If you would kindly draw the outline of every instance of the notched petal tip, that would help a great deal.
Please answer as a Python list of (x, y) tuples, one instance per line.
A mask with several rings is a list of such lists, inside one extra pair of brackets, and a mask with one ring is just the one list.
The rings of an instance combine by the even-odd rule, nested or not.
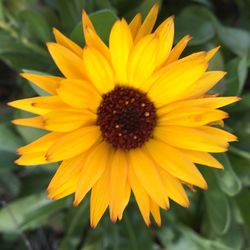
[(22, 155), (22, 148), (24, 147), (21, 147), (16, 150), (16, 154), (21, 155)]
[(189, 208), (190, 206), (190, 201), (188, 199), (186, 204), (183, 204), (181, 205), (185, 208)]
[(19, 125), (18, 122), (19, 119), (13, 119), (15, 120), (11, 120), (11, 123), (15, 125)]
[(54, 35), (57, 35), (55, 34), (59, 32), (59, 30), (57, 28), (53, 27), (52, 26), (52, 31)]
[(117, 221), (117, 217), (115, 218), (110, 218), (111, 221), (114, 225)]
[(208, 184), (206, 182), (206, 184), (203, 188), (204, 190), (208, 190)]
[(79, 207), (77, 206), (81, 203), (75, 199), (73, 203), (74, 208), (75, 207)]
[(14, 161), (15, 164), (20, 165), (22, 165), (18, 162), (20, 161), (18, 159)]
[(194, 38), (190, 35), (187, 35), (183, 38), (187, 41), (185, 42), (188, 42), (192, 39)]
[(91, 228), (95, 229), (97, 225), (96, 223), (90, 222), (90, 224)]
[(47, 197), (48, 199), (52, 200), (56, 200), (56, 199), (51, 193), (48, 188), (47, 190), (47, 194), (48, 192)]
[(151, 223), (150, 218), (148, 221), (144, 221), (147, 227), (150, 227), (151, 225)]

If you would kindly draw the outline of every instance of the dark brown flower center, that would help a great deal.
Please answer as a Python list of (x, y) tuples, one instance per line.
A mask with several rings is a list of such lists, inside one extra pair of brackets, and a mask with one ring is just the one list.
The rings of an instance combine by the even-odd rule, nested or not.
[(148, 140), (152, 136), (152, 132), (156, 124), (157, 119), (155, 106), (148, 98), (146, 94), (134, 88), (128, 87), (122, 87), (120, 86), (102, 96), (103, 99), (98, 109), (97, 114), (98, 114), (97, 123), (100, 127), (103, 138), (113, 145), (113, 147), (128, 150), (139, 147)]

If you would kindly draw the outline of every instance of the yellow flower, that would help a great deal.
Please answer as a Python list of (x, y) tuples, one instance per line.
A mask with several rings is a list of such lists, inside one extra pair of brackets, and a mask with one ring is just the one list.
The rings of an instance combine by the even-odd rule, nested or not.
[(83, 26), (86, 45), (83, 49), (54, 28), (56, 43), (48, 43), (49, 52), (62, 73), (63, 77), (46, 76), (25, 73), (21, 75), (48, 92), (50, 96), (36, 97), (12, 102), (8, 105), (39, 115), (31, 118), (13, 120), (14, 124), (46, 129), (49, 133), (28, 145), (19, 148), (17, 152), (22, 155), (15, 163), (22, 165), (31, 165), (44, 164), (62, 161), (48, 188), (49, 198), (58, 199), (74, 193), (74, 206), (78, 205), (91, 190), (90, 210), (91, 226), (95, 228), (108, 206), (112, 222), (122, 219), (124, 210), (128, 203), (132, 191), (146, 225), (150, 225), (150, 213), (158, 224), (161, 225), (160, 208), (169, 209), (169, 198), (184, 207), (189, 207), (189, 201), (182, 184), (207, 189), (206, 182), (195, 165), (196, 163), (219, 169), (224, 168), (210, 153), (225, 152), (228, 148), (228, 142), (235, 141), (235, 136), (212, 125), (223, 125), (223, 119), (227, 118), (229, 114), (217, 108), (236, 102), (239, 97), (220, 97), (206, 94), (226, 73), (221, 71), (207, 71), (209, 61), (219, 48), (206, 52), (200, 52), (178, 59), (191, 37), (186, 36), (172, 49), (174, 33), (174, 25), (173, 16), (166, 19), (156, 30), (152, 32), (158, 13), (158, 5), (154, 5), (143, 23), (139, 13), (129, 24), (123, 19), (116, 21), (111, 30), (108, 47), (99, 37), (87, 14), (83, 11)]

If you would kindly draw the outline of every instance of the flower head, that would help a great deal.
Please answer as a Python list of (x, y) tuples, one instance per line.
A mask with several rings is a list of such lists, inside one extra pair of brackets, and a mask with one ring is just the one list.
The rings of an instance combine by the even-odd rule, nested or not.
[(87, 14), (83, 11), (83, 27), (86, 45), (83, 49), (54, 28), (56, 43), (48, 43), (49, 52), (63, 75), (62, 77), (48, 76), (25, 73), (21, 75), (48, 92), (48, 96), (30, 98), (11, 102), (12, 106), (38, 115), (31, 118), (13, 120), (14, 124), (46, 129), (48, 133), (30, 144), (22, 147), (17, 152), (22, 155), (16, 162), (21, 165), (33, 165), (57, 162), (61, 163), (48, 188), (49, 198), (58, 199), (74, 193), (74, 205), (78, 205), (91, 190), (90, 210), (92, 227), (96, 226), (108, 207), (112, 222), (122, 218), (124, 210), (128, 203), (132, 192), (134, 195), (145, 223), (150, 225), (150, 213), (158, 224), (161, 224), (160, 208), (169, 209), (169, 198), (184, 207), (190, 206), (183, 185), (196, 186), (206, 190), (207, 183), (195, 165), (196, 163), (220, 169), (224, 168), (210, 153), (225, 152), (228, 148), (228, 142), (235, 141), (237, 137), (213, 125), (223, 125), (223, 119), (227, 118), (229, 114), (217, 108), (236, 102), (239, 97), (220, 97), (206, 93), (226, 74), (221, 71), (207, 71), (209, 61), (219, 48), (215, 48), (208, 52), (199, 52), (179, 59), (190, 38), (186, 36), (173, 47), (174, 29), (173, 16), (167, 19), (153, 31), (158, 12), (158, 5), (154, 5), (143, 23), (139, 13), (129, 24), (123, 19), (117, 20), (111, 30), (108, 47), (99, 37)]

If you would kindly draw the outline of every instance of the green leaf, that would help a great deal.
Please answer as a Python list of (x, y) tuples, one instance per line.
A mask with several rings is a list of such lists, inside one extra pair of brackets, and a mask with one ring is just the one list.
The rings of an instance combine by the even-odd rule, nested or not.
[(224, 170), (221, 171), (215, 170), (215, 175), (217, 179), (218, 184), (223, 192), (228, 195), (230, 196), (234, 196), (240, 192), (242, 188), (242, 186), (240, 180), (233, 170), (231, 163), (228, 158), (226, 154), (217, 154), (216, 157), (224, 167)]
[[(124, 1), (131, 5), (129, 5), (127, 7), (128, 10), (132, 10), (131, 9), (133, 10), (129, 12), (129, 16), (131, 20), (137, 13), (141, 13), (143, 20), (147, 16), (150, 10), (153, 6), (153, 5), (157, 3), (159, 6), (159, 8), (161, 8), (162, 2), (162, 0), (146, 0), (142, 1), (138, 0), (134, 1)], [(132, 6), (133, 3), (134, 6)]]
[(233, 105), (235, 106), (231, 107), (231, 113), (234, 112), (234, 113), (239, 112), (245, 112), (249, 110), (250, 108), (250, 92), (245, 92), (244, 94), (243, 92), (242, 99), (241, 98), (240, 103), (237, 105)]
[(211, 2), (209, 1), (211, 0), (193, 0), (193, 2), (196, 2), (205, 6), (209, 8), (212, 8), (213, 7)]
[[(99, 9), (109, 9), (113, 12), (116, 12), (116, 10), (111, 3), (111, 1), (109, 0), (95, 0), (95, 4), (98, 10)], [(126, 2), (128, 2), (127, 0)]]
[(79, 22), (75, 27), (72, 32), (70, 36), (71, 39), (75, 42), (82, 47), (83, 47), (85, 43), (84, 38), (82, 23), (83, 22)]
[(7, 170), (7, 171), (14, 168), (16, 166), (14, 162), (17, 158), (17, 154), (16, 153), (0, 150), (0, 175), (2, 174), (1, 172), (3, 172)]
[(227, 70), (228, 74), (226, 78), (227, 80), (227, 88), (225, 94), (228, 95), (241, 95), (243, 89), (246, 81), (248, 69), (247, 62), (247, 57), (245, 56), (241, 58), (235, 58), (228, 63), (227, 66)]
[(164, 228), (160, 230), (159, 236), (164, 246), (169, 250), (182, 250), (186, 249), (195, 250), (233, 250), (233, 248), (228, 247), (225, 245), (215, 240), (211, 240), (207, 239), (196, 233), (186, 226), (180, 224), (176, 224), (173, 228), (169, 227), (162, 227)]
[(1, 0), (0, 3), (0, 22), (3, 22), (4, 20), (4, 14), (3, 1)]
[(242, 224), (244, 224), (244, 222), (241, 213), (237, 204), (234, 200), (231, 200), (230, 202), (231, 212), (232, 210), (231, 217), (229, 228), (228, 232), (219, 240), (228, 246), (232, 247), (235, 250), (241, 250), (243, 249), (244, 239), (242, 236)]
[(23, 142), (20, 136), (18, 136), (10, 127), (1, 124), (0, 127), (0, 150), (8, 152), (13, 153), (15, 152), (17, 148), (21, 146)]
[[(250, 153), (246, 152), (247, 153), (249, 154), (249, 158), (247, 160), (246, 158), (241, 156), (241, 154), (236, 154), (239, 152), (237, 151), (235, 154), (235, 151), (231, 151), (231, 154), (229, 154), (230, 161), (231, 161), (233, 166), (235, 166), (236, 171), (237, 169), (237, 174), (242, 184), (242, 186), (250, 186)], [(242, 152), (240, 149), (240, 153)]]
[(57, 10), (58, 10), (60, 18), (60, 22), (62, 26), (62, 29), (66, 31), (66, 33), (69, 32), (73, 31), (72, 30), (80, 19), (81, 15), (81, 9), (77, 9), (77, 6), (75, 5), (75, 1), (61, 0), (56, 0), (55, 2)]
[[(110, 0), (110, 1), (112, 5), (113, 6), (121, 12), (126, 12), (137, 7), (138, 5), (143, 3), (144, 1), (144, 4), (150, 2), (152, 2), (152, 0), (148, 1), (150, 0), (142, 1), (144, 0), (135, 0), (131, 1), (123, 0)], [(137, 8), (136, 10), (138, 12), (139, 12)], [(155, 4), (155, 1), (154, 2)]]
[(250, 218), (249, 207), (250, 193), (248, 189), (245, 189), (238, 195), (236, 199), (240, 210), (241, 210), (242, 215), (244, 219), (244, 221), (248, 231), (248, 235), (250, 232)]
[(216, 27), (218, 36), (221, 42), (226, 46), (234, 53), (239, 56), (242, 57), (249, 55), (250, 47), (250, 33), (244, 30), (236, 28), (228, 27), (226, 27), (221, 24), (217, 21), (218, 22), (214, 22)]
[(30, 36), (34, 41), (34, 38), (36, 38), (41, 42), (43, 43), (48, 41), (52, 39), (52, 35), (51, 28), (45, 17), (39, 11), (27, 9), (19, 13), (19, 17), (22, 22), (24, 22), (23, 28), (23, 32), (25, 30), (25, 26), (27, 26), (29, 34), (27, 35)]
[(23, 68), (28, 68), (36, 70), (45, 70), (48, 66), (48, 62), (50, 62), (47, 51), (46, 53), (42, 48), (35, 46), (27, 41), (22, 43), (19, 37), (15, 39), (9, 34), (1, 30), (0, 31), (0, 58), (7, 64), (19, 71)]
[(197, 6), (186, 7), (175, 19), (177, 33), (175, 38), (177, 42), (179, 40), (183, 37), (188, 34), (192, 36), (194, 38), (188, 43), (191, 45), (199, 45), (204, 43), (208, 41), (215, 36), (215, 31), (210, 19), (210, 15), (209, 11), (205, 8)]
[(204, 193), (205, 195), (206, 207), (209, 221), (212, 227), (214, 232), (220, 235), (222, 235), (226, 233), (229, 227), (231, 213), (229, 204), (228, 199), (224, 193), (220, 191), (219, 187), (216, 183), (216, 179), (212, 171), (207, 170), (203, 171), (206, 173), (206, 179), (208, 183), (208, 190)]
[(4, 171), (6, 172), (1, 172), (0, 177), (0, 196), (7, 197), (12, 197), (12, 198), (17, 196), (20, 190), (21, 185), (20, 180), (17, 178), (18, 177), (9, 171)]
[[(50, 172), (46, 169), (45, 170), (45, 165), (43, 165), (36, 168), (33, 168), (27, 167), (26, 172), (27, 170), (26, 176), (25, 174), (22, 178), (22, 184), (21, 188), (20, 193), (22, 196), (27, 196), (44, 191), (51, 179), (54, 172), (52, 173), (48, 173)], [(50, 166), (50, 168), (51, 172), (54, 170), (56, 170), (56, 166)]]
[(34, 8), (35, 6), (35, 4), (37, 0), (18, 0), (20, 1), (12, 0), (8, 0), (6, 5), (6, 7), (11, 13), (15, 15), (19, 13), (21, 11), (28, 8)]
[(11, 203), (6, 205), (4, 208), (0, 209), (0, 232), (5, 232), (5, 233), (9, 232), (15, 233), (19, 227), (21, 230), (25, 229), (29, 229), (37, 227), (41, 225), (42, 221), (44, 221), (57, 210), (62, 208), (64, 205), (63, 201), (55, 202), (47, 199), (45, 193), (35, 194), (30, 196), (18, 199)]
[[(58, 250), (62, 250), (73, 249), (76, 247), (76, 241), (72, 241), (72, 238), (76, 236), (77, 231), (81, 231), (80, 232), (82, 231), (82, 226), (78, 225), (80, 220), (83, 226), (85, 223), (89, 223), (89, 222), (85, 220), (90, 218), (88, 216), (84, 216), (84, 214), (88, 213), (90, 211), (86, 211), (87, 209), (88, 201), (84, 201), (80, 206), (70, 212), (72, 212), (72, 214), (70, 217), (70, 222), (67, 228), (65, 236), (61, 242)], [(80, 226), (80, 230), (79, 229)]]
[(53, 214), (65, 207), (66, 203), (67, 203), (67, 199), (62, 199), (54, 201), (53, 201), (45, 205), (41, 206), (36, 209), (32, 211), (28, 214), (27, 215), (24, 222), (22, 223), (21, 228), (24, 230), (31, 228), (36, 228), (42, 225), (47, 222), (47, 219)]

